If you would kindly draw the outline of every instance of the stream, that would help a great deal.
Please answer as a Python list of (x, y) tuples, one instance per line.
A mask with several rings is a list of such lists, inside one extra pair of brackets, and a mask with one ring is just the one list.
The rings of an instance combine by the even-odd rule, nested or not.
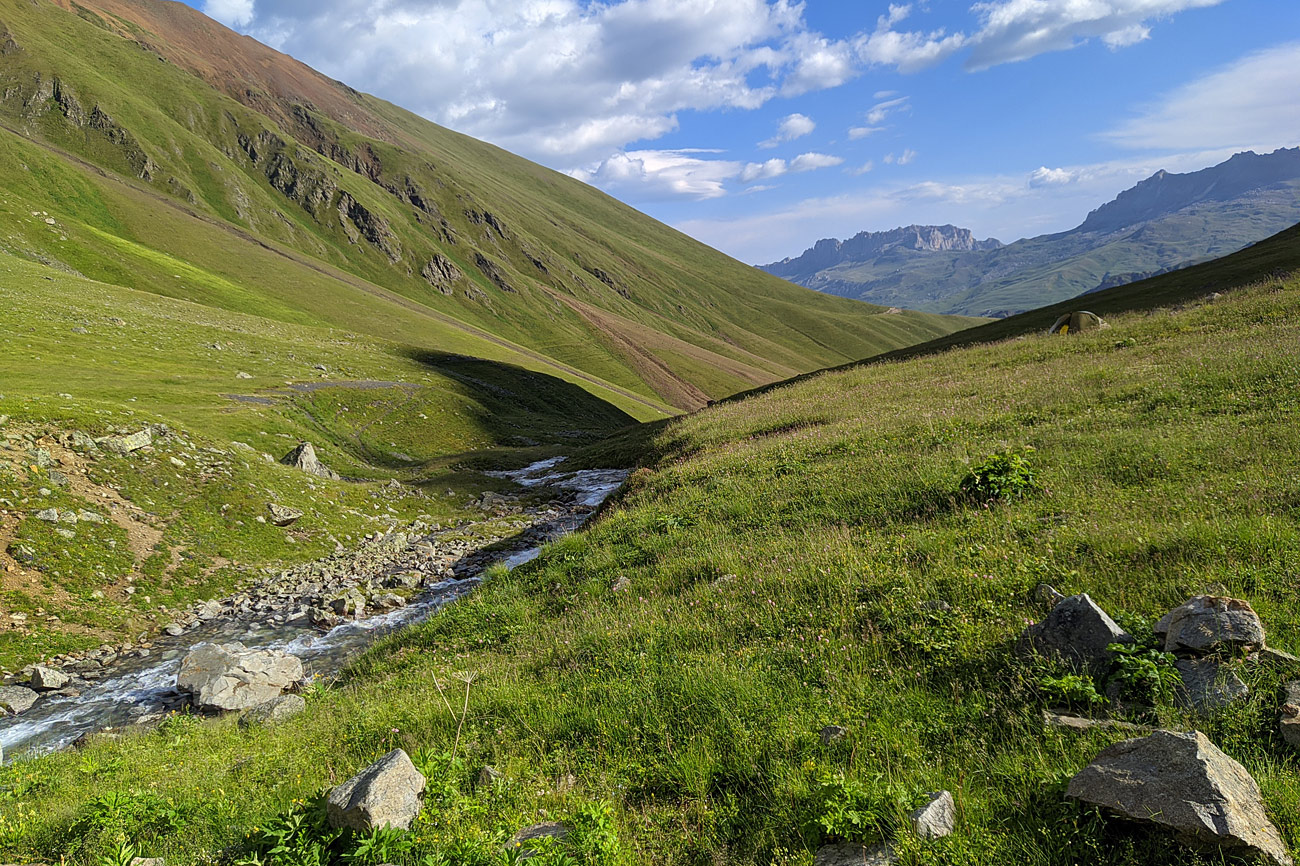
[[(624, 470), (582, 470), (565, 472), (556, 468), (566, 459), (558, 456), (520, 469), (486, 474), (511, 480), (525, 488), (551, 488), (571, 503), (557, 516), (534, 525), (515, 537), (511, 549), (491, 551), (473, 550), (452, 566), (455, 577), (427, 585), (405, 607), (341, 623), (324, 633), (302, 621), (273, 626), (263, 618), (237, 618), (208, 621), (178, 637), (156, 636), (146, 657), (121, 655), (101, 679), (85, 684), (78, 695), (46, 694), (30, 709), (20, 715), (0, 718), (0, 747), (6, 762), (20, 756), (30, 757), (69, 746), (85, 734), (157, 721), (169, 712), (189, 706), (187, 697), (176, 690), (176, 676), (183, 656), (197, 643), (238, 641), (250, 649), (281, 649), (301, 658), (307, 676), (331, 676), (383, 634), (422, 621), (476, 587), (486, 569), (496, 563), (512, 568), (536, 558), (544, 545), (581, 527), (600, 504), (621, 485), (627, 474)], [(411, 545), (424, 541), (436, 542), (441, 532), (412, 539)]]

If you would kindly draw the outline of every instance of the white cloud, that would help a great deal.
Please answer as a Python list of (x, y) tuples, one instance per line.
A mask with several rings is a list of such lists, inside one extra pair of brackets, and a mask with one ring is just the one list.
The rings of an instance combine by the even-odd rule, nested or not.
[(874, 161), (868, 160), (867, 162), (857, 167), (847, 170), (847, 173), (854, 176), (860, 176), (870, 172), (874, 167)]
[(868, 137), (884, 128), (885, 127), (851, 127), (848, 132), (850, 140), (859, 140)]
[(773, 158), (760, 163), (753, 162), (746, 164), (739, 174), (739, 179), (744, 183), (748, 183), (762, 179), (769, 179), (781, 176), (790, 170), (785, 160), (778, 158)]
[(874, 32), (860, 34), (855, 40), (855, 48), (860, 59), (868, 65), (892, 66), (905, 73), (918, 71), (933, 66), (958, 50), (966, 43), (966, 37), (961, 33), (947, 34), (941, 29), (928, 32), (901, 32), (892, 28), (910, 14), (910, 5), (891, 5), (887, 15), (880, 16)]
[(1102, 136), (1116, 143), (1133, 148), (1231, 148), (1265, 150), (1300, 144), (1300, 101), (1297, 97), (1297, 71), (1300, 67), (1300, 42), (1291, 42), (1246, 56), (1168, 93), (1140, 114)]
[(900, 155), (896, 155), (891, 152), (882, 159), (887, 164), (896, 164), (902, 166), (911, 163), (917, 155), (916, 151), (909, 149), (905, 149)]
[(206, 0), (203, 10), (208, 16), (230, 27), (243, 27), (252, 21), (254, 12), (254, 0)]
[(779, 125), (777, 134), (773, 137), (760, 143), (758, 147), (765, 148), (774, 147), (781, 143), (788, 142), (807, 135), (814, 131), (816, 125), (814, 121), (805, 115), (796, 112), (784, 118)]
[(794, 172), (806, 172), (824, 168), (837, 166), (843, 163), (843, 158), (821, 153), (810, 152), (799, 155), (790, 162), (790, 170)]
[(893, 98), (886, 101), (880, 102), (867, 112), (866, 117), (867, 123), (873, 126), (879, 126), (890, 114), (907, 109), (909, 97), (903, 96)]
[(1029, 173), (1027, 185), (1034, 188), (1052, 186), (1062, 186), (1078, 180), (1078, 173), (1060, 168), (1048, 168), (1043, 166)]
[(641, 197), (710, 199), (726, 195), (725, 182), (734, 177), (741, 171), (740, 164), (732, 161), (702, 158), (698, 155), (717, 152), (702, 150), (640, 150), (615, 154), (587, 169), (571, 171), (571, 175), (590, 184), (612, 191), (633, 190)]
[(1091, 38), (1100, 38), (1114, 50), (1149, 38), (1150, 32), (1146, 22), (1190, 9), (1217, 5), (1224, 0), (1063, 0), (992, 0), (975, 4), (972, 9), (980, 18), (981, 28), (969, 41), (973, 48), (966, 65), (973, 69), (981, 69), (1004, 63), (1024, 60), (1046, 52), (1070, 49)]

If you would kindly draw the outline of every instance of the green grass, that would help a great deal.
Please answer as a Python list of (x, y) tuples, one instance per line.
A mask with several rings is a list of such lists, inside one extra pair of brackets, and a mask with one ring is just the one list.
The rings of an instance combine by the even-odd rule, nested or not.
[[(591, 529), (550, 546), (536, 564), (493, 576), (475, 593), (423, 626), (393, 636), (356, 661), (342, 682), (314, 697), (307, 714), (274, 729), (244, 732), (231, 721), (175, 721), (162, 731), (9, 767), (1, 774), (0, 851), (9, 858), (93, 862), (120, 833), (173, 863), (193, 863), (248, 838), (395, 745), (418, 755), (434, 791), (400, 864), (456, 849), (455, 863), (503, 862), (499, 842), (523, 824), (605, 810), (617, 829), (619, 855), (582, 853), (580, 863), (810, 863), (817, 846), (834, 837), (878, 838), (926, 791), (950, 789), (958, 799), (958, 833), (927, 845), (902, 837), (905, 863), (1186, 864), (1218, 862), (1162, 835), (1105, 819), (1062, 800), (1063, 784), (1118, 734), (1056, 732), (1039, 718), (1068, 671), (1018, 660), (1011, 648), (1023, 628), (1045, 612), (1032, 592), (1043, 581), (1066, 593), (1087, 592), (1136, 634), (1189, 595), (1212, 590), (1248, 599), (1264, 619), (1272, 646), (1299, 651), (1293, 568), (1300, 550), (1300, 279), (1286, 277), (1234, 289), (1218, 302), (1111, 316), (1112, 329), (1068, 338), (1036, 336), (832, 372), (629, 433), (605, 446), (605, 456), (641, 451), (644, 465)], [(1282, 670), (1243, 666), (1251, 698), (1197, 725), (1259, 780), (1269, 812), (1290, 844), (1300, 842), (1300, 759), (1281, 742), (1276, 726)], [(1028, 462), (1007, 461), (1022, 496), (992, 501), (963, 491), (963, 478), (1007, 448)], [(95, 800), (109, 790), (177, 816), (163, 833), (147, 821), (113, 826)], [(1164, 703), (1143, 718), (1176, 728), (1193, 722)], [(498, 787), (475, 788), (473, 778), (486, 763), (505, 774)], [(818, 733), (827, 724), (847, 728), (845, 739), (823, 745)]]
[[(581, 183), (362, 95), (237, 38), (196, 13), (150, 1), (133, 7), (138, 24), (125, 24), (91, 2), (74, 15), (53, 3), (0, 2), (0, 19), (22, 49), (0, 56), (0, 153), (9, 170), (0, 179), (0, 250), (118, 285), (297, 324), (318, 324), (406, 342), (421, 348), (517, 364), (567, 379), (647, 421), (745, 388), (923, 340), (972, 324), (970, 319), (910, 313), (886, 319), (872, 306), (805, 291), (728, 258)], [(444, 294), (420, 274), (434, 255), (446, 257), (464, 276)], [(648, 366), (638, 349), (645, 333), (678, 347)], [(494, 262), (512, 290), (499, 289), (476, 265), (480, 255)], [(344, 193), (369, 215), (357, 221), (339, 216)], [(115, 125), (108, 133), (81, 121), (98, 107)], [(283, 74), (276, 81), (255, 79), (268, 67)], [(369, 171), (350, 169), (362, 155), (373, 160)], [(311, 94), (298, 93), (290, 79), (305, 81)], [(611, 276), (613, 288), (592, 275), (597, 269)], [(48, 96), (56, 79), (64, 104)], [(606, 314), (620, 322), (611, 335)]]

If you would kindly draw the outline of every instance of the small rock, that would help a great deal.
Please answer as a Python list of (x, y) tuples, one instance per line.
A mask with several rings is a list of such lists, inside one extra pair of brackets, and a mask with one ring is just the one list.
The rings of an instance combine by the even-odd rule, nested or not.
[(185, 627), (176, 622), (169, 622), (164, 628), (165, 633), (174, 637), (183, 635), (185, 631)]
[(46, 522), (55, 523), (59, 523), (59, 513), (57, 509), (52, 508), (39, 511), (34, 516), (39, 520)]
[(0, 686), (0, 709), (9, 714), (20, 714), (27, 711), (36, 703), (38, 696), (36, 692), (31, 689), (20, 686)]
[(828, 745), (831, 743), (844, 739), (847, 735), (848, 731), (842, 727), (834, 725), (829, 725), (820, 730), (820, 738), (823, 745)]
[(340, 476), (320, 461), (311, 442), (303, 441), (296, 447), (282, 458), (280, 462), (315, 476), (331, 480), (339, 480)]
[(1260, 789), (1248, 772), (1199, 732), (1183, 733), (1161, 730), (1146, 737), (1123, 741), (1105, 749), (1070, 781), (1066, 796), (1103, 808), (1133, 821), (1148, 822), (1170, 829), (1192, 843), (1214, 845), (1230, 851), (1263, 856), (1280, 866), (1292, 866), (1284, 841), (1264, 810)]
[(613, 584), (611, 588), (612, 592), (625, 592), (631, 589), (631, 582), (629, 578), (625, 576), (620, 576)]
[(935, 839), (950, 835), (955, 829), (956, 813), (954, 799), (948, 790), (927, 794), (928, 802), (923, 806), (909, 813), (909, 820), (914, 834), (924, 839)]
[(1208, 715), (1223, 709), (1236, 700), (1243, 699), (1249, 694), (1249, 689), (1230, 667), (1213, 659), (1177, 659), (1174, 664), (1182, 680), (1182, 686), (1176, 698), (1181, 706), (1199, 715)]
[(303, 516), (304, 512), (300, 510), (291, 508), (277, 504), (272, 503), (267, 505), (271, 521), (275, 526), (286, 527), (298, 521)]
[(106, 436), (94, 440), (97, 445), (107, 451), (124, 456), (152, 444), (153, 435), (150, 429), (145, 429), (133, 434), (117, 436)]
[(508, 840), (507, 847), (511, 848), (522, 847), (526, 848), (531, 847), (526, 843), (546, 838), (562, 840), (569, 834), (570, 830), (566, 825), (558, 822), (544, 822), (520, 829)]
[(892, 847), (886, 843), (868, 847), (859, 843), (839, 843), (824, 846), (817, 851), (813, 866), (893, 866), (898, 863), (898, 859)]
[(42, 665), (38, 665), (33, 668), (29, 683), (33, 689), (42, 691), (57, 690), (66, 686), (70, 682), (70, 677), (59, 670)]
[(337, 829), (346, 828), (365, 833), (380, 827), (389, 827), (407, 830), (420, 811), (422, 795), (426, 785), (426, 779), (414, 766), (405, 751), (398, 749), (389, 753), (343, 784), (330, 791), (327, 800), (327, 814), (330, 825)]
[(1264, 629), (1260, 619), (1248, 602), (1237, 599), (1206, 595), (1195, 597), (1171, 611), (1157, 622), (1153, 629), (1157, 636), (1164, 636), (1166, 652), (1206, 654), (1224, 648), (1251, 650), (1264, 647)]
[(1093, 719), (1055, 713), (1046, 710), (1042, 713), (1045, 724), (1050, 727), (1081, 732), (1097, 729), (1106, 730), (1113, 730), (1137, 733), (1149, 732), (1150, 728), (1119, 720), (1109, 719)]
[(249, 380), (253, 378), (253, 376), (243, 371), (236, 372), (236, 378), (244, 380)]
[(480, 771), (476, 780), (476, 787), (489, 787), (499, 780), (503, 778), (502, 774), (491, 765), (485, 765)]
[(131, 860), (130, 866), (165, 866), (165, 858), (152, 858), (136, 857)]
[(295, 694), (284, 694), (256, 706), (244, 712), (239, 719), (239, 726), (244, 727), (250, 727), (278, 722), (292, 717), (306, 710), (306, 702), (304, 698)]
[(1055, 656), (1067, 662), (1098, 670), (1109, 664), (1112, 655), (1108, 649), (1109, 644), (1131, 642), (1132, 638), (1121, 628), (1084, 593), (1066, 598), (1058, 602), (1044, 620), (1027, 628), (1020, 638), (1019, 648), (1021, 652), (1032, 651)]

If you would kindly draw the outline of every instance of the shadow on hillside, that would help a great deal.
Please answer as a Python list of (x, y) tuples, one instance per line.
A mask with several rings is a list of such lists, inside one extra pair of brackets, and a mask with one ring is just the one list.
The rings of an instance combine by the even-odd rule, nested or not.
[(554, 376), (505, 363), (432, 350), (412, 349), (406, 353), (409, 358), (457, 384), (478, 409), (475, 421), (502, 445), (524, 446), (539, 445), (586, 445), (638, 423), (636, 419), (615, 406), (577, 385)]

